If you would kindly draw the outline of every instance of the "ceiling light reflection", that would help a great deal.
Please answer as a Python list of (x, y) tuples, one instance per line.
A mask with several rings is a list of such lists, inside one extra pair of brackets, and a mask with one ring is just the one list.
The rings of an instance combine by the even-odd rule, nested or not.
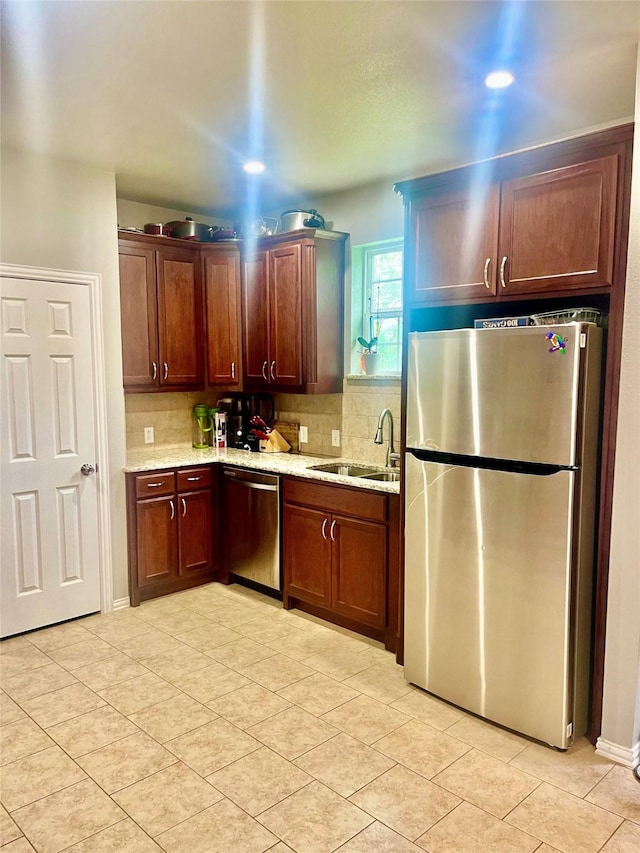
[(494, 89), (505, 88), (509, 86), (513, 83), (515, 78), (511, 72), (507, 70), (495, 70), (488, 74), (485, 79), (485, 85), (489, 88)]

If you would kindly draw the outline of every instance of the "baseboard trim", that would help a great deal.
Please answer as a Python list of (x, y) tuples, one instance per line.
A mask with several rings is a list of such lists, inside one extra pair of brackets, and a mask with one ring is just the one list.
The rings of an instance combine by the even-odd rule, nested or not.
[(124, 598), (118, 599), (113, 600), (113, 611), (126, 608), (130, 607), (130, 600), (128, 596)]
[(596, 744), (596, 753), (601, 756), (621, 765), (632, 768), (636, 767), (640, 762), (640, 740), (631, 748), (616, 744), (599, 737)]

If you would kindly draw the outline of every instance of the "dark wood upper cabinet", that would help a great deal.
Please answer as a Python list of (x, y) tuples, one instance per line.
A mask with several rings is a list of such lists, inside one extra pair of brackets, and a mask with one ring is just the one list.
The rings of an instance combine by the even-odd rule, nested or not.
[(343, 355), (345, 246), (347, 233), (303, 229), (246, 243), (204, 244), (119, 231), (122, 343), (125, 391), (190, 390), (206, 386), (236, 390), (280, 390), (301, 393), (328, 393), (342, 391)]
[(498, 185), (491, 185), (487, 187), (421, 197), (411, 204), (414, 224), (416, 271), (413, 298), (440, 299), (477, 298), (496, 293), (496, 266), (500, 193)]
[(123, 380), (125, 390), (150, 389), (158, 387), (158, 364), (157, 299), (155, 269), (155, 254), (153, 248), (120, 244), (119, 253), (120, 291), (121, 304), (122, 336)]
[(627, 126), (498, 158), (491, 161), (397, 184), (395, 189), (403, 195), (407, 208), (405, 250), (405, 298), (408, 305), (470, 302), (589, 293), (596, 289), (602, 294), (623, 281), (625, 262), (619, 247), (626, 241), (627, 215), (623, 201), (628, 183), (630, 130)]
[(203, 275), (205, 298), (207, 369), (207, 385), (239, 388), (241, 377), (240, 344), (240, 256), (237, 247), (213, 246), (202, 248)]
[(271, 382), (280, 386), (286, 385), (297, 386), (302, 385), (302, 284), (301, 243), (292, 243), (274, 249), (269, 252), (270, 310), (270, 341), (269, 378)]
[(502, 185), (502, 195), (499, 242), (499, 286), (510, 292), (530, 293), (540, 291), (554, 291), (612, 284), (618, 157), (614, 155), (608, 157), (506, 182)]
[(145, 238), (141, 235), (127, 235), (121, 232), (119, 237), (122, 350), (123, 356), (123, 382), (125, 391), (187, 390), (202, 387), (204, 376), (202, 305), (199, 247), (191, 244), (171, 245), (158, 243), (158, 238)]
[(158, 315), (160, 368), (160, 386), (197, 386), (202, 384), (203, 377), (202, 352), (202, 305), (198, 264), (192, 252), (179, 249), (167, 248), (156, 252), (158, 294)]
[(320, 232), (313, 229), (303, 229), (298, 231), (261, 239), (256, 248), (243, 259), (243, 363), (244, 387), (248, 390), (266, 388), (303, 393), (328, 393), (342, 390), (343, 364), (343, 305), (346, 234), (339, 232)]
[(268, 385), (269, 347), (269, 324), (268, 253), (264, 250), (255, 252), (243, 259), (242, 299), (243, 365), (245, 386), (264, 386)]

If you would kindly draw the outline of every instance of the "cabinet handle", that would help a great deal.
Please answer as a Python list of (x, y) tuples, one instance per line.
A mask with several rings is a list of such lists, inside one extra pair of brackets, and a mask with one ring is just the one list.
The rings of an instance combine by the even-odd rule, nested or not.
[(184, 498), (181, 498), (182, 510), (182, 516), (185, 517), (187, 511), (186, 502)]
[(235, 362), (231, 362), (231, 377), (234, 381), (235, 379)]
[(163, 364), (163, 372), (164, 370), (163, 378), (165, 381), (168, 377), (168, 365), (165, 361)]
[(265, 381), (268, 381), (268, 378), (266, 372), (268, 362), (266, 359), (263, 363), (262, 368), (262, 376)]
[(274, 369), (276, 364), (276, 360), (273, 360), (270, 365), (270, 373), (271, 379), (275, 381)]
[(487, 289), (490, 289), (490, 285), (488, 275), (490, 266), (491, 258), (488, 258), (485, 260), (483, 274), (484, 284)]
[(152, 362), (152, 380), (155, 380), (157, 377), (157, 366), (156, 362)]
[(175, 516), (175, 508), (173, 500), (170, 500), (169, 502), (171, 510), (171, 513), (170, 520), (173, 520)]
[(196, 482), (201, 480), (202, 478), (202, 476), (191, 476), (187, 477), (187, 479), (188, 482)]
[(331, 524), (330, 533), (331, 540), (334, 542), (336, 541), (334, 534), (335, 528), (337, 523), (334, 519)]
[(503, 256), (500, 267), (500, 283), (503, 288), (506, 288), (505, 273), (505, 269), (507, 261), (507, 256)]
[(326, 531), (326, 526), (329, 520), (325, 517), (323, 520), (322, 525), (322, 535), (325, 540), (327, 540)]
[(147, 484), (147, 488), (156, 488), (160, 487), (164, 485), (164, 481), (159, 481), (161, 482), (157, 482), (149, 483)]

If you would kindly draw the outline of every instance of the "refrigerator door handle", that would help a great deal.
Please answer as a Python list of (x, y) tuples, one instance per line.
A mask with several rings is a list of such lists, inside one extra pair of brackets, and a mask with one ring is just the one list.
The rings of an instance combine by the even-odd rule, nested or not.
[(460, 467), (490, 470), (541, 476), (550, 476), (563, 471), (578, 471), (580, 466), (532, 462), (520, 460), (501, 459), (467, 455), (410, 447), (406, 447), (406, 453), (423, 462), (432, 462)]

